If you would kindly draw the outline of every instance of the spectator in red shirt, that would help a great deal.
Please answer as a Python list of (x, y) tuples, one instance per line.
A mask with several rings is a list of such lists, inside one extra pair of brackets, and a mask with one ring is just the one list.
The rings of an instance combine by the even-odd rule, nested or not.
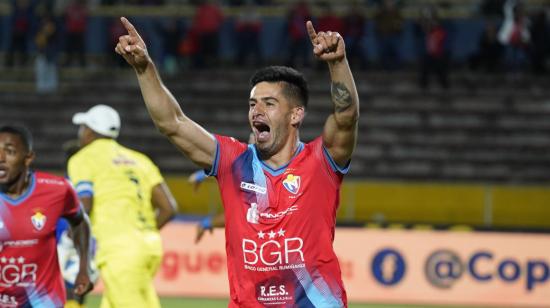
[(319, 2), (319, 8), (321, 9), (321, 13), (318, 19), (317, 23), (317, 27), (318, 31), (325, 31), (323, 32), (329, 31), (341, 33), (344, 31), (344, 24), (341, 18), (335, 14), (330, 3), (326, 1)]
[(85, 36), (87, 29), (89, 13), (86, 3), (86, 0), (73, 0), (66, 9), (65, 14), (65, 18), (66, 40), (65, 44), (66, 60), (65, 65), (72, 65), (75, 60), (82, 67), (86, 66), (85, 51)]
[(309, 7), (306, 1), (300, 1), (290, 10), (287, 19), (287, 24), (285, 36), (289, 36), (289, 54), (287, 60), (287, 66), (296, 67), (298, 57), (301, 61), (301, 65), (308, 67), (311, 54), (310, 40), (305, 28), (304, 27), (305, 22), (311, 19)]
[(246, 5), (239, 11), (235, 25), (235, 30), (237, 42), (237, 64), (240, 66), (246, 64), (247, 58), (251, 57), (254, 65), (257, 66), (262, 62), (262, 57), (260, 49), (260, 34), (262, 27), (261, 17), (258, 12), (256, 5), (253, 4), (251, 0), (248, 0)]
[(443, 25), (437, 14), (435, 7), (425, 7), (421, 13), (421, 19), (416, 25), (416, 33), (419, 41), (420, 53), (420, 75), (419, 79), (420, 85), (423, 89), (429, 88), (429, 80), (431, 75), (435, 74), (440, 85), (444, 90), (450, 87), (449, 78), (449, 62), (450, 58), (449, 45), (449, 34), (447, 30)]
[(191, 31), (197, 37), (198, 43), (198, 52), (196, 55), (195, 63), (198, 68), (210, 67), (216, 64), (219, 50), (219, 34), (224, 18), (223, 14), (221, 10), (214, 0), (205, 0), (197, 9), (194, 17)]

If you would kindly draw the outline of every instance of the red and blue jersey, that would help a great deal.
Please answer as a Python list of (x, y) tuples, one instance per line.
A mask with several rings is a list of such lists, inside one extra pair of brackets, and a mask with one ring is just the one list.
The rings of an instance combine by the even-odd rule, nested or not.
[(254, 145), (247, 145), (229, 137), (216, 136), (218, 147), (211, 174), (217, 177), (225, 210), (226, 232), (226, 245), (230, 291), (230, 307), (347, 307), (347, 298), (341, 278), (341, 270), (332, 245), (334, 238), (336, 212), (339, 202), (339, 192), (343, 176), (348, 170), (337, 166), (323, 145), (320, 137), (307, 144), (300, 143), (297, 152), (287, 165), (275, 170), (260, 160)]
[(63, 307), (65, 300), (65, 292), (63, 280), (60, 272), (56, 246), (56, 225), (59, 217), (72, 217), (82, 214), (78, 198), (71, 186), (64, 178), (40, 172), (33, 172), (30, 177), (30, 183), (26, 192), (18, 198), (14, 199), (0, 192), (0, 307)]

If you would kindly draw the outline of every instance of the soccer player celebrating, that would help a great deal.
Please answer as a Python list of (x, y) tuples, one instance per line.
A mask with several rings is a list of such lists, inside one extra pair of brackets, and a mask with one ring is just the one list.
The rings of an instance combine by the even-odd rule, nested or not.
[(287, 67), (269, 67), (259, 70), (251, 79), (248, 119), (256, 140), (255, 145), (246, 145), (226, 136), (213, 135), (186, 116), (175, 99), (163, 84), (142, 39), (132, 24), (126, 18), (120, 18), (129, 33), (120, 37), (115, 50), (134, 68), (146, 106), (156, 126), (190, 159), (216, 177), (221, 191), (226, 221), (226, 246), (230, 292), (230, 307), (292, 306), (305, 307), (346, 307), (347, 302), (339, 264), (332, 246), (335, 228), (335, 217), (343, 175), (347, 173), (351, 156), (356, 144), (359, 112), (359, 101), (354, 81), (346, 58), (344, 41), (337, 32), (316, 32), (309, 21), (305, 24), (313, 46), (313, 52), (318, 59), (327, 62), (331, 78), (331, 96), (334, 107), (333, 113), (327, 118), (322, 134), (306, 145), (299, 140), (299, 130), (305, 115), (308, 99), (307, 83), (301, 73)]
[(68, 160), (68, 174), (73, 183), (86, 211), (90, 213), (93, 234), (97, 240), (97, 248), (96, 261), (105, 289), (101, 307), (143, 307), (150, 308), (161, 307), (153, 285), (153, 279), (162, 259), (162, 246), (159, 230), (175, 215), (177, 204), (158, 169), (146, 155), (120, 145), (116, 140), (119, 134), (121, 123), (118, 112), (109, 106), (97, 105), (84, 112), (75, 114), (72, 123), (79, 126), (78, 136), (81, 149)]
[(57, 222), (62, 216), (68, 220), (73, 230), (75, 244), (80, 256), (79, 270), (75, 283), (75, 294), (82, 297), (93, 288), (88, 272), (88, 254), (90, 231), (86, 214), (82, 210), (76, 193), (64, 178), (41, 172), (36, 172), (29, 170), (34, 157), (32, 147), (32, 137), (26, 128), (17, 126), (2, 126), (0, 130), (0, 265), (2, 272), (0, 279), (0, 307), (63, 307), (65, 300), (65, 289), (59, 267), (55, 235)]

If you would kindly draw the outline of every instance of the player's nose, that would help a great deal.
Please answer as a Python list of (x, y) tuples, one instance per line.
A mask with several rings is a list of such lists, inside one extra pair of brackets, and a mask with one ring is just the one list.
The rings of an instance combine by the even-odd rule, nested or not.
[(259, 103), (255, 105), (252, 111), (253, 118), (254, 118), (260, 115), (264, 115), (265, 113), (265, 107), (263, 106), (264, 105)]

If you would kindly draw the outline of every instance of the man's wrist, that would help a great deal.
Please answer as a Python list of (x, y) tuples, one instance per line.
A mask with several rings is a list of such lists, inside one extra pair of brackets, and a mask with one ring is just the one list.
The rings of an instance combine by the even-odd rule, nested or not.
[(134, 67), (134, 69), (138, 75), (142, 75), (147, 72), (150, 68), (154, 67), (154, 65), (151, 59), (149, 58), (148, 57), (147, 63), (144, 65), (140, 67)]
[(347, 62), (346, 56), (345, 56), (342, 58), (337, 60), (327, 61), (327, 62), (330, 67), (339, 65)]

